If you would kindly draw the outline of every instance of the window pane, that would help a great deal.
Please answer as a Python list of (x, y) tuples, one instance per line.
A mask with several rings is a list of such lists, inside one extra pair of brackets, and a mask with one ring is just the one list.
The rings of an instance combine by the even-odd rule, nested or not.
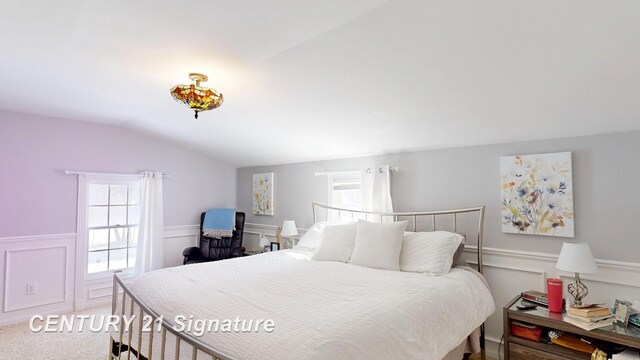
[(129, 248), (128, 259), (128, 267), (134, 267), (136, 262), (136, 258), (137, 250), (134, 246), (133, 248)]
[(139, 233), (138, 228), (139, 227), (131, 227), (128, 232), (129, 234), (129, 247), (133, 247), (137, 246)]
[(110, 250), (109, 259), (109, 270), (123, 269), (127, 267), (127, 249), (122, 249), (120, 250)]
[(114, 229), (110, 229), (110, 247), (111, 249), (118, 248), (127, 247), (127, 228), (116, 228)]
[(89, 251), (99, 250), (103, 250), (108, 248), (109, 234), (109, 229), (100, 229), (98, 230), (89, 230)]
[(111, 185), (110, 188), (110, 205), (123, 205), (127, 204), (127, 186), (125, 185)]
[(108, 264), (107, 251), (101, 251), (97, 252), (92, 252), (88, 254), (88, 273), (93, 273), (100, 272), (108, 270), (107, 266)]
[(90, 227), (107, 226), (108, 220), (108, 206), (90, 206), (88, 213), (88, 226)]
[(360, 208), (361, 202), (361, 192), (358, 188), (358, 190), (340, 190), (334, 191), (332, 196), (334, 204), (337, 206), (345, 208), (352, 209), (356, 210)]
[(107, 205), (108, 203), (109, 189), (109, 185), (104, 185), (90, 184), (89, 189), (89, 205)]
[(139, 206), (135, 205), (128, 207), (128, 224), (130, 225), (134, 225), (139, 223)]
[(109, 209), (110, 210), (109, 217), (109, 226), (111, 226), (122, 225), (122, 226), (126, 225), (127, 216), (126, 212), (127, 208), (126, 205), (124, 206), (110, 206)]
[(138, 185), (130, 185), (129, 188), (128, 203), (131, 204), (138, 204), (140, 199), (140, 186)]

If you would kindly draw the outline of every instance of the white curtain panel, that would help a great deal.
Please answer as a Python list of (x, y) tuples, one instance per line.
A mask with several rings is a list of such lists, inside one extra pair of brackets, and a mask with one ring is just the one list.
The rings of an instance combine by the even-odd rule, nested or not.
[(393, 209), (391, 193), (391, 187), (390, 170), (389, 165), (378, 165), (364, 168), (362, 171), (362, 207), (364, 211), (379, 212), (393, 212)]
[(163, 207), (163, 174), (160, 172), (145, 172), (143, 178), (141, 186), (141, 213), (138, 248), (136, 263), (136, 270), (138, 274), (143, 273), (162, 268), (163, 266), (163, 244), (164, 240)]

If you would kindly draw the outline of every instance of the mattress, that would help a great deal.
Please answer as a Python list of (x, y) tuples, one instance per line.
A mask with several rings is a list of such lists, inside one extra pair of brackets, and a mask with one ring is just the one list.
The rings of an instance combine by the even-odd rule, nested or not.
[[(273, 332), (204, 332), (198, 339), (233, 359), (251, 360), (256, 359), (441, 359), (460, 344), (495, 311), (495, 305), (488, 288), (478, 274), (468, 269), (456, 268), (444, 276), (374, 269), (337, 262), (309, 261), (311, 253), (303, 250), (293, 249), (221, 261), (169, 268), (144, 274), (129, 285), (129, 289), (147, 306), (173, 324), (177, 316), (198, 319), (272, 319), (274, 326)], [(169, 334), (164, 358), (174, 358), (175, 339)], [(133, 346), (141, 349), (143, 355), (148, 355), (149, 347), (145, 337), (139, 346), (134, 336)], [(182, 342), (180, 358), (190, 358), (192, 347)], [(155, 359), (160, 353), (160, 335), (154, 335), (153, 352)], [(210, 357), (199, 354), (198, 359), (206, 359)], [(125, 305), (129, 314), (129, 300)]]

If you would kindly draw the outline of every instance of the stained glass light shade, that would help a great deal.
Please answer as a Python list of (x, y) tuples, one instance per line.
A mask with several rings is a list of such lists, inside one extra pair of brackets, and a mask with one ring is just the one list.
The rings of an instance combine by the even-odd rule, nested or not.
[(177, 101), (195, 111), (195, 118), (198, 119), (198, 113), (202, 111), (212, 110), (220, 106), (224, 100), (223, 95), (216, 90), (200, 86), (200, 82), (208, 79), (206, 75), (192, 73), (188, 76), (197, 83), (195, 84), (185, 85), (181, 84), (173, 87), (170, 92), (173, 98)]

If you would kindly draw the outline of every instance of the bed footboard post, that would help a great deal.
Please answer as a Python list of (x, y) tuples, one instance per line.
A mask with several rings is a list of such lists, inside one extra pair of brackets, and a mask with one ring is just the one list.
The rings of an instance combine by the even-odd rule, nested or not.
[(481, 326), (480, 341), (481, 355), (481, 359), (484, 360), (486, 359), (485, 337), (485, 325), (484, 322)]
[(478, 237), (477, 242), (478, 240), (477, 246), (478, 250), (477, 251), (478, 271), (480, 274), (484, 274), (483, 271), (483, 237), (484, 221), (484, 217), (485, 209), (483, 205), (480, 210), (478, 225)]
[[(117, 284), (117, 280), (114, 274), (113, 280), (112, 301), (112, 310), (111, 314), (115, 316), (116, 309), (118, 289)], [(118, 348), (115, 341), (112, 336), (110, 336), (109, 347), (109, 353), (108, 360), (116, 359), (120, 356), (116, 353)]]
[(115, 343), (112, 337), (110, 336), (109, 346), (108, 359), (108, 360), (112, 360), (115, 359), (115, 356), (113, 352), (114, 347)]

